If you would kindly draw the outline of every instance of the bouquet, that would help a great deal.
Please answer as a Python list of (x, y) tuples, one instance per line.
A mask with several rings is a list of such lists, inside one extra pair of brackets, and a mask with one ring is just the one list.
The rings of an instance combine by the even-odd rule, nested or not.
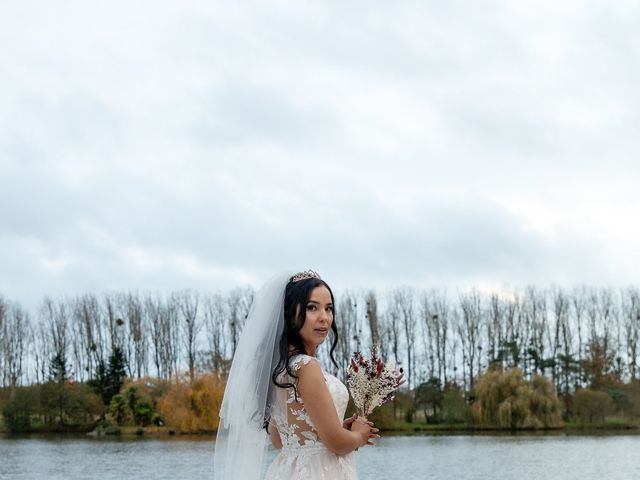
[(355, 352), (351, 359), (347, 374), (347, 383), (357, 409), (358, 415), (366, 417), (376, 408), (393, 399), (396, 391), (404, 381), (402, 368), (397, 373), (393, 365), (386, 365), (373, 349), (371, 359), (365, 359), (360, 352)]

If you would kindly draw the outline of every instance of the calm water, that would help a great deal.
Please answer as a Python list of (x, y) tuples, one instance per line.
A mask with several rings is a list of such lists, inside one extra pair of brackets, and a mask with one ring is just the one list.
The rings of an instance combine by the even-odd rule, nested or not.
[[(640, 478), (640, 436), (627, 435), (605, 436), (554, 436), (435, 436), (389, 437), (381, 439), (378, 446), (361, 449), (358, 453), (358, 469), (361, 480), (368, 479), (491, 480), (585, 480), (592, 479), (627, 480)], [(212, 478), (213, 443), (211, 439), (193, 438), (148, 439), (129, 440), (57, 437), (0, 438), (0, 478), (22, 480), (77, 480), (82, 479), (119, 480), (125, 478), (199, 480)], [(276, 452), (270, 452), (271, 459)]]

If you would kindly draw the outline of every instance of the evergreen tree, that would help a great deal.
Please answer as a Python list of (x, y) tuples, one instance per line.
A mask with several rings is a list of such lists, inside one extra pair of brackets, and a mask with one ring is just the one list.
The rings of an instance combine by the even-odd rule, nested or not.
[(96, 372), (96, 377), (89, 382), (93, 388), (102, 398), (104, 405), (108, 406), (115, 395), (119, 393), (126, 375), (126, 362), (122, 348), (115, 346), (109, 358), (107, 366), (103, 361), (99, 362)]
[(66, 357), (64, 351), (57, 353), (50, 362), (50, 380), (54, 382), (62, 385), (67, 377), (67, 368)]

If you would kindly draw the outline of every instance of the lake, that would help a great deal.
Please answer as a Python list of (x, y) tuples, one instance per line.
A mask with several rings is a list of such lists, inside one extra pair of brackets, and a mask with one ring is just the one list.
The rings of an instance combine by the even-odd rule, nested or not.
[[(365, 447), (357, 453), (360, 480), (373, 479), (485, 480), (489, 479), (510, 480), (583, 480), (590, 479), (627, 480), (640, 478), (640, 435), (615, 435), (587, 436), (558, 434), (554, 435), (487, 435), (391, 436), (381, 439), (376, 447)], [(76, 480), (85, 479), (120, 480), (124, 478), (198, 480), (213, 479), (213, 440), (209, 437), (181, 437), (128, 439), (57, 436), (31, 436), (27, 437), (0, 437), (0, 479), (23, 480)], [(276, 451), (269, 451), (269, 459), (274, 458)]]

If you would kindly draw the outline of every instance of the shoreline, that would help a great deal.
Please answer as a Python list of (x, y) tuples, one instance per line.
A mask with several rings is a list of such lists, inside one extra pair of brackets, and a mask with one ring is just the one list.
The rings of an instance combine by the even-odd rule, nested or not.
[[(566, 425), (554, 428), (538, 429), (510, 429), (487, 427), (473, 427), (466, 425), (445, 425), (406, 424), (392, 428), (381, 429), (380, 433), (384, 436), (396, 436), (479, 435), (593, 435), (640, 434), (640, 425), (629, 423), (612, 423), (614, 424)], [(139, 427), (125, 426), (106, 431), (90, 430), (79, 428), (53, 429), (40, 429), (24, 432), (11, 432), (4, 430), (0, 430), (0, 437), (57, 436), (124, 439), (145, 438), (175, 438), (198, 437), (204, 439), (215, 439), (217, 431), (183, 432), (167, 427)]]

